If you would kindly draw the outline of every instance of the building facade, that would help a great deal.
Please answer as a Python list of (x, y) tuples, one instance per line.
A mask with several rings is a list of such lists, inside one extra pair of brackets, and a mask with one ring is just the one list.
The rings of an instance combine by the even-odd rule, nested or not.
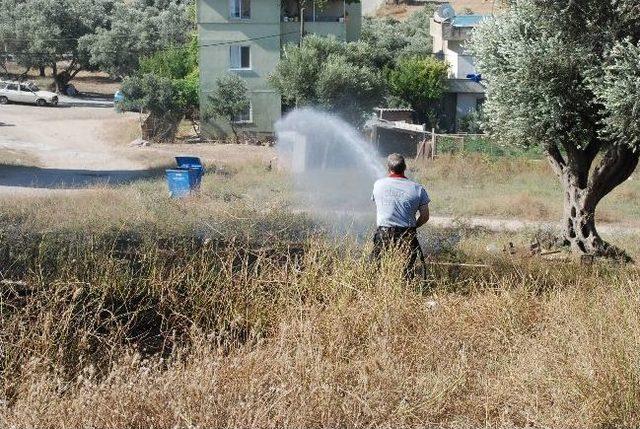
[[(200, 45), (201, 108), (205, 109), (208, 97), (214, 90), (217, 78), (230, 73), (237, 74), (247, 82), (251, 104), (250, 108), (234, 120), (237, 129), (244, 133), (257, 136), (273, 134), (273, 124), (281, 117), (281, 97), (266, 81), (275, 68), (285, 45), (299, 43), (303, 27), (305, 34), (316, 34), (324, 36), (333, 36), (346, 42), (359, 39), (361, 24), (361, 4), (348, 4), (343, 0), (329, 0), (322, 10), (313, 6), (305, 9), (301, 18), (296, 0), (198, 0), (197, 16)], [(213, 119), (202, 125), (207, 134), (219, 137), (227, 136), (231, 127), (226, 120)], [(303, 18), (304, 26), (300, 26)]]
[(441, 128), (451, 131), (458, 131), (461, 121), (470, 114), (477, 111), (484, 101), (485, 97), (485, 88), (478, 78), (475, 58), (465, 49), (465, 44), (471, 37), (474, 28), (480, 24), (487, 16), (481, 15), (457, 15), (453, 12), (444, 14), (436, 13), (430, 24), (430, 33), (433, 38), (433, 51), (435, 55), (449, 63), (449, 72), (448, 89), (442, 101), (441, 112)]

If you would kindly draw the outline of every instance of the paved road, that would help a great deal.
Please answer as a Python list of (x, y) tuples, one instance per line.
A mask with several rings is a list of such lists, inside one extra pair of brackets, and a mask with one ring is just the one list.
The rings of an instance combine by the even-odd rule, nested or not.
[(128, 157), (121, 147), (111, 143), (114, 139), (113, 133), (117, 133), (136, 119), (130, 116), (115, 113), (113, 109), (96, 107), (42, 107), (10, 104), (0, 106), (0, 195), (37, 192), (50, 189), (65, 190), (83, 188), (101, 182), (116, 183), (129, 181), (147, 174), (145, 165)]

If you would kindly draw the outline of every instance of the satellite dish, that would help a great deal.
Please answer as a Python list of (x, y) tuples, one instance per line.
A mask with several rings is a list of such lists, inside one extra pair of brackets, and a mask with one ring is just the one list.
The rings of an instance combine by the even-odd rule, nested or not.
[(455, 9), (449, 4), (441, 4), (436, 10), (434, 14), (435, 21), (443, 22), (454, 18), (456, 15)]

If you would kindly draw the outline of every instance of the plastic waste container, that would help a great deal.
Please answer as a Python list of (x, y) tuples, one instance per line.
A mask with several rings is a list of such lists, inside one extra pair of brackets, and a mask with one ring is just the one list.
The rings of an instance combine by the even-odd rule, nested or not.
[(196, 170), (184, 169), (170, 169), (165, 172), (171, 198), (181, 198), (189, 196), (194, 192), (198, 174)]
[(179, 169), (185, 169), (194, 170), (196, 175), (196, 180), (195, 185), (198, 190), (201, 184), (202, 178), (205, 172), (204, 166), (200, 158), (192, 156), (176, 156), (176, 162)]

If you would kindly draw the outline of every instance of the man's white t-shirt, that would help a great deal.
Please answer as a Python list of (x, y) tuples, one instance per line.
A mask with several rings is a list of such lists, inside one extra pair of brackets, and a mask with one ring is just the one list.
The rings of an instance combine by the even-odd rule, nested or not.
[(424, 187), (412, 181), (405, 178), (395, 177), (387, 177), (377, 181), (374, 186), (372, 199), (375, 201), (377, 210), (377, 225), (380, 227), (395, 227), (412, 228), (416, 227), (416, 215), (420, 207), (428, 205), (431, 201), (427, 192)]

